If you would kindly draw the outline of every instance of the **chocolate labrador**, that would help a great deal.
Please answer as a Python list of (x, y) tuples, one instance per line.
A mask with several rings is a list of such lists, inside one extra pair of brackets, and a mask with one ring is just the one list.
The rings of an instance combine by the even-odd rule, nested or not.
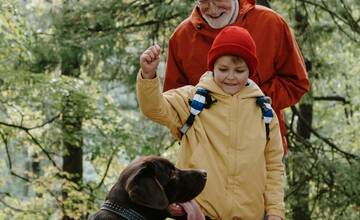
[(100, 210), (89, 218), (91, 220), (163, 220), (169, 217), (177, 219), (186, 219), (186, 217), (171, 217), (167, 210), (168, 205), (174, 203), (181, 203), (189, 201), (195, 198), (203, 189), (205, 185), (207, 175), (205, 171), (201, 170), (182, 170), (178, 169), (168, 160), (162, 157), (150, 156), (142, 157), (132, 162), (124, 169), (119, 178), (108, 194), (105, 201)]

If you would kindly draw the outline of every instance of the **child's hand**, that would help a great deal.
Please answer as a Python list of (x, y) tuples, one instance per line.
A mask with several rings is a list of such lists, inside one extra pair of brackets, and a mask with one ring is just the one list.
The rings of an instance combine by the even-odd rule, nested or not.
[(140, 57), (140, 64), (142, 73), (142, 77), (146, 79), (150, 79), (155, 77), (157, 68), (159, 64), (160, 60), (160, 54), (161, 50), (160, 46), (156, 44), (156, 45), (150, 47), (146, 50), (144, 51)]
[(268, 220), (282, 220), (282, 218), (278, 216), (270, 215), (269, 215), (267, 219)]

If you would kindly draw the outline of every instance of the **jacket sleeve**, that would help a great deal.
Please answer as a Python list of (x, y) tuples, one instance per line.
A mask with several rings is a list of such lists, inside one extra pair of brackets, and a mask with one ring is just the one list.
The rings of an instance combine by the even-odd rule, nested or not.
[(284, 166), (282, 162), (283, 152), (282, 142), (281, 138), (279, 125), (278, 120), (274, 113), (274, 117), (270, 125), (270, 129), (269, 140), (267, 143), (265, 151), (266, 169), (266, 185), (264, 197), (265, 199), (265, 206), (267, 215), (275, 215), (285, 219), (284, 194)]
[(277, 50), (274, 63), (275, 73), (271, 78), (264, 82), (262, 82), (260, 86), (264, 93), (272, 98), (272, 105), (276, 111), (280, 110), (293, 105), (297, 103), (306, 92), (309, 91), (309, 82), (305, 67), (304, 61), (297, 44), (286, 22), (282, 18), (280, 21), (278, 49)]
[(139, 104), (140, 109), (144, 115), (153, 121), (169, 128), (172, 134), (179, 140), (181, 136), (179, 130), (182, 125), (182, 121), (185, 121), (180, 119), (187, 117), (186, 115), (190, 113), (186, 103), (187, 102), (187, 98), (186, 94), (183, 94), (182, 91), (187, 91), (184, 89), (180, 90), (173, 90), (163, 93), (160, 90), (160, 81), (158, 77), (156, 77), (153, 79), (143, 79), (140, 72), (138, 73), (136, 85), (137, 97)]
[(177, 51), (176, 46), (174, 40), (175, 40), (173, 35), (172, 37), (169, 41), (169, 44), (167, 58), (165, 74), (164, 78), (164, 82), (163, 91), (167, 91), (171, 89), (178, 88), (189, 84), (187, 79), (183, 72), (179, 66), (178, 61), (177, 63), (176, 55), (175, 51)]

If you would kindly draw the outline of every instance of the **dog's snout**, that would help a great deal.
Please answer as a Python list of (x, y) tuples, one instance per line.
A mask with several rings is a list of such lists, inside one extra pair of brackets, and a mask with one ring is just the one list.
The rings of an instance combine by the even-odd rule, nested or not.
[(202, 176), (202, 177), (206, 178), (207, 176), (207, 171), (205, 170), (200, 170), (200, 172)]

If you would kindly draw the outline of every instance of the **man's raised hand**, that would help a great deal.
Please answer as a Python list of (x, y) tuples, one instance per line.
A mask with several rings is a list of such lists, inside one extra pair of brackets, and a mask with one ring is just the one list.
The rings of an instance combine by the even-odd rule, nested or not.
[(148, 79), (154, 78), (156, 74), (156, 71), (160, 61), (160, 57), (161, 49), (159, 45), (155, 44), (155, 45), (150, 47), (141, 54), (140, 59), (141, 73), (143, 78)]

